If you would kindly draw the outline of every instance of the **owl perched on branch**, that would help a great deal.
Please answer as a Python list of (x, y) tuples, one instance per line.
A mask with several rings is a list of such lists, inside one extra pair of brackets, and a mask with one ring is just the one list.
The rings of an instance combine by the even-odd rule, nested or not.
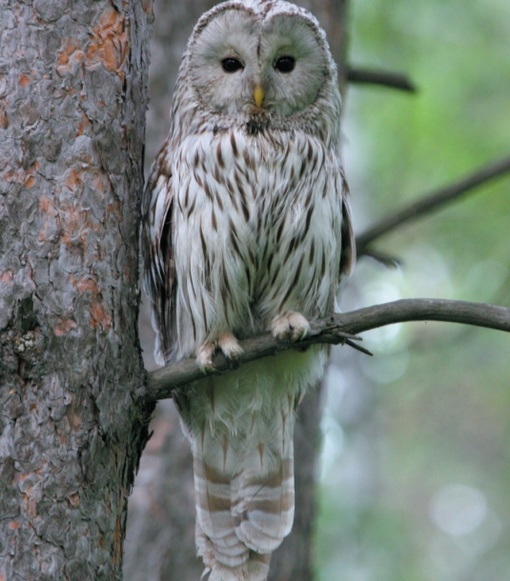
[[(225, 1), (202, 16), (194, 28), (180, 67), (173, 101), (170, 134), (154, 162), (143, 199), (144, 283), (152, 304), (153, 325), (156, 332), (156, 359), (163, 364), (194, 355), (202, 369), (210, 368), (216, 349), (235, 361), (241, 351), (238, 340), (269, 329), (281, 341), (296, 341), (306, 335), (310, 319), (331, 313), (341, 278), (345, 277), (353, 260), (353, 242), (345, 181), (338, 152), (341, 105), (336, 69), (324, 34), (314, 16), (284, 0)], [(292, 528), (294, 506), (293, 436), (295, 411), (308, 386), (317, 382), (323, 373), (326, 356), (324, 348), (316, 346), (304, 351), (291, 351), (247, 364), (225, 376), (210, 376), (176, 392), (174, 398), (193, 452), (196, 501), (196, 542), (212, 581), (263, 581), (267, 577), (270, 556)]]

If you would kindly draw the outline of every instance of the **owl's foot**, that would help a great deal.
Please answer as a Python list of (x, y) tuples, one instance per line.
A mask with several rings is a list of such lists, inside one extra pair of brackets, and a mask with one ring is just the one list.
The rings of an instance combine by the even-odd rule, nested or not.
[(212, 359), (214, 354), (218, 348), (230, 361), (237, 361), (243, 351), (236, 338), (233, 334), (226, 332), (221, 334), (214, 340), (204, 342), (197, 351), (196, 358), (197, 363), (201, 370), (204, 371), (215, 369)]
[(279, 317), (273, 320), (271, 327), (272, 334), (278, 341), (296, 342), (305, 337), (308, 333), (310, 329), (309, 321), (300, 313), (292, 310), (290, 313)]

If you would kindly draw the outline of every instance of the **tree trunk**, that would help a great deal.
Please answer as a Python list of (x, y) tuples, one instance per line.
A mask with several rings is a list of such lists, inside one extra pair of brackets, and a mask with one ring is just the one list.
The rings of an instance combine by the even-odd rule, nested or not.
[(37, 0), (22, 2), (4, 0), (0, 9), (0, 524), (0, 579), (16, 580), (95, 579), (120, 579), (127, 499), (139, 458), (148, 436), (147, 423), (151, 411), (138, 402), (143, 375), (136, 325), (138, 306), (138, 201), (141, 188), (146, 86), (149, 1), (83, 0), (79, 2)]

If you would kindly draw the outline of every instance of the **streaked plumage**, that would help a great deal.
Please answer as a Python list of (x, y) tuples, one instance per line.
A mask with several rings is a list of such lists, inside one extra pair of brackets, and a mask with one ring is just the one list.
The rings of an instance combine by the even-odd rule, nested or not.
[[(331, 312), (340, 280), (350, 268), (353, 252), (346, 185), (338, 152), (340, 107), (336, 70), (322, 30), (312, 15), (283, 0), (228, 1), (207, 12), (197, 23), (184, 54), (174, 96), (170, 134), (153, 165), (143, 200), (144, 283), (152, 303), (157, 359), (161, 364), (195, 355), (199, 364), (206, 368), (216, 347), (235, 359), (239, 352), (237, 340), (270, 328), (277, 337), (295, 340), (307, 332), (307, 320)], [(294, 412), (306, 388), (322, 376), (325, 360), (323, 349), (317, 347), (251, 363), (223, 377), (210, 376), (174, 394), (193, 451), (197, 508), (197, 545), (213, 581), (264, 581), (271, 553), (291, 530), (294, 508), (293, 457)]]

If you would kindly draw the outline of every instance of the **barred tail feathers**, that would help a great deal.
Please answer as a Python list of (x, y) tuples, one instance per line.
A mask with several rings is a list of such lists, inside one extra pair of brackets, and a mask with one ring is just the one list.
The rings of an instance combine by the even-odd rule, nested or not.
[[(218, 421), (204, 422), (200, 436), (193, 443), (197, 519), (196, 534), (198, 551), (211, 573), (208, 581), (265, 581), (268, 573), (270, 556), (292, 529), (294, 510), (294, 493), (293, 440), (295, 399), (281, 392), (271, 405), (251, 409), (245, 404), (243, 418), (236, 417), (236, 425), (245, 427), (233, 432)], [(237, 401), (240, 410), (245, 402)]]

